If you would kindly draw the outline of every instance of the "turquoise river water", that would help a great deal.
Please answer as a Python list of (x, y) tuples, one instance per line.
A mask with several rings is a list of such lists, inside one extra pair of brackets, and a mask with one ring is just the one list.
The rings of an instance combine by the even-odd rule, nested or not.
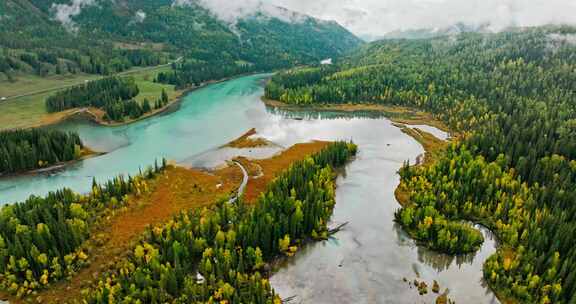
[[(94, 177), (100, 182), (120, 174), (131, 174), (163, 157), (187, 165), (198, 167), (214, 167), (232, 155), (245, 154), (254, 157), (263, 157), (279, 151), (279, 147), (249, 151), (217, 148), (255, 127), (260, 135), (282, 147), (309, 140), (322, 140), (353, 139), (360, 149), (357, 159), (350, 163), (337, 182), (337, 202), (333, 223), (349, 222), (345, 229), (327, 241), (307, 246), (271, 277), (272, 284), (283, 297), (295, 296), (294, 303), (434, 303), (436, 294), (421, 296), (402, 279), (425, 280), (430, 287), (433, 280), (438, 280), (443, 291), (448, 289), (450, 298), (459, 303), (499, 303), (482, 280), (482, 264), (488, 256), (495, 252), (495, 240), (488, 230), (482, 229), (487, 241), (475, 255), (455, 257), (434, 253), (419, 247), (393, 222), (393, 213), (399, 206), (394, 197), (394, 190), (400, 181), (396, 173), (405, 160), (413, 161), (424, 151), (418, 143), (395, 127), (386, 118), (367, 113), (348, 113), (286, 112), (267, 109), (260, 100), (266, 75), (255, 75), (212, 85), (188, 94), (174, 111), (126, 126), (116, 127), (101, 127), (85, 121), (69, 121), (54, 128), (77, 131), (89, 147), (108, 154), (80, 162), (55, 173), (0, 179), (0, 205), (23, 200), (32, 194), (42, 195), (62, 187), (68, 187), (80, 192), (87, 192)], [(445, 133), (434, 128), (421, 126), (438, 137), (447, 137)]]

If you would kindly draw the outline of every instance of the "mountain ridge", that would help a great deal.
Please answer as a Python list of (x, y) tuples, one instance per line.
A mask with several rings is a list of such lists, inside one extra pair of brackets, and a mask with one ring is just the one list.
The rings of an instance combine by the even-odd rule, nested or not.
[(254, 70), (268, 70), (301, 64), (310, 64), (329, 57), (339, 56), (362, 44), (361, 40), (335, 22), (325, 21), (280, 8), (276, 10), (297, 19), (297, 22), (288, 22), (277, 14), (267, 15), (265, 11), (256, 11), (228, 22), (195, 1), (184, 1), (186, 5), (177, 5), (178, 1), (166, 0), (25, 0), (19, 1), (7, 0), (0, 4), (0, 15), (3, 26), (0, 30), (0, 71), (7, 79), (12, 72), (34, 73), (40, 75), (82, 72), (100, 74), (112, 74), (134, 66), (148, 66), (169, 62), (169, 58), (184, 57), (186, 62), (197, 65), (249, 65)]

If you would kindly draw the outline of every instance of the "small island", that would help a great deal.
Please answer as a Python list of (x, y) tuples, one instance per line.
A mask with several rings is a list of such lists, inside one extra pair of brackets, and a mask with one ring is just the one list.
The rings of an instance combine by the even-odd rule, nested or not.
[(257, 133), (255, 128), (253, 128), (235, 140), (230, 142), (223, 147), (225, 147), (241, 149), (246, 148), (255, 148), (266, 147), (275, 145), (275, 144), (261, 137), (257, 137)]

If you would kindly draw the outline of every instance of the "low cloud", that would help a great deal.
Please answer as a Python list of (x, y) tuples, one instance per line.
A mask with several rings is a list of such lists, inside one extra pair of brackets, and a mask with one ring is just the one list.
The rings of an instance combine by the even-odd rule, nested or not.
[[(287, 22), (300, 22), (307, 19), (304, 14), (326, 20), (335, 20), (359, 36), (376, 37), (395, 31), (421, 29), (444, 29), (459, 23), (474, 27), (482, 26), (483, 30), (498, 31), (511, 26), (535, 26), (549, 24), (576, 24), (576, 0), (336, 0), (189, 0), (173, 0), (173, 6), (201, 6), (234, 29), (238, 19), (254, 17), (267, 18), (277, 18)], [(98, 0), (70, 0), (70, 4), (52, 4), (54, 18), (71, 31), (77, 31), (73, 18), (81, 13), (82, 9), (88, 6), (96, 5)], [(143, 11), (136, 11), (134, 20), (141, 22), (147, 17)]]
[(181, 0), (174, 0), (173, 6), (184, 6), (197, 5), (208, 10), (220, 20), (230, 24), (235, 24), (239, 19), (257, 16), (275, 18), (288, 22), (300, 22), (305, 19), (305, 15), (291, 11), (279, 6), (259, 0)]
[(367, 35), (378, 36), (392, 31), (428, 28), (444, 28), (460, 23), (476, 26), (488, 24), (488, 30), (498, 31), (511, 26), (535, 26), (549, 24), (576, 24), (576, 1), (572, 0), (337, 0), (264, 0), (268, 3), (278, 5), (323, 19), (334, 20), (345, 26), (358, 35)]
[(576, 34), (548, 34), (548, 40), (549, 38), (551, 42), (557, 43), (555, 44), (560, 44), (564, 43), (572, 45), (576, 45)]
[(84, 7), (91, 6), (96, 4), (96, 0), (72, 0), (71, 4), (52, 4), (51, 8), (54, 13), (54, 19), (62, 23), (64, 27), (68, 30), (75, 33), (78, 29), (74, 21), (73, 22), (73, 17), (79, 15)]
[(135, 21), (139, 23), (144, 22), (145, 18), (146, 20), (147, 15), (144, 11), (140, 10), (138, 10), (135, 14)]

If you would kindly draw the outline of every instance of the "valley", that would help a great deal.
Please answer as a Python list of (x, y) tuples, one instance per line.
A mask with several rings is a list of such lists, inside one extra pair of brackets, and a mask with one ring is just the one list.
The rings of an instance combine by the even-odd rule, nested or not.
[[(159, 303), (282, 304), (299, 303), (576, 304), (576, 139), (576, 19), (568, 13), (576, 9), (569, 1), (510, 3), (430, 1), (383, 3), (361, 0), (351, 3), (281, 0), (5, 0), (0, 2), (0, 303)], [(371, 42), (357, 37), (381, 37)]]
[[(64, 185), (82, 193), (90, 190), (92, 177), (86, 172), (96, 172), (95, 168), (105, 169), (97, 180), (109, 179), (123, 172), (138, 173), (139, 163), (162, 156), (175, 161), (180, 165), (201, 168), (218, 168), (237, 155), (242, 156), (239, 160), (248, 171), (250, 177), (244, 196), (247, 202), (254, 202), (275, 174), (302, 156), (312, 153), (326, 144), (305, 144), (306, 150), (286, 150), (287, 161), (270, 161), (265, 159), (292, 145), (313, 140), (331, 141), (350, 138), (359, 146), (359, 155), (346, 169), (345, 174), (338, 179), (334, 223), (350, 222), (344, 229), (322, 245), (307, 245), (295, 258), (297, 262), (288, 261), (270, 281), (283, 297), (295, 296), (302, 301), (312, 301), (329, 290), (337, 297), (392, 301), (402, 298), (408, 302), (420, 299), (434, 300), (440, 295), (432, 292), (424, 298), (405, 284), (403, 278), (439, 281), (444, 291), (449, 288), (449, 298), (464, 301), (478, 301), (495, 298), (485, 295), (486, 291), (480, 282), (471, 286), (462, 285), (462, 277), (482, 277), (481, 266), (484, 259), (493, 252), (495, 246), (488, 233), (482, 250), (465, 258), (455, 258), (426, 251), (414, 245), (393, 223), (393, 213), (398, 207), (394, 194), (397, 184), (395, 174), (407, 155), (414, 161), (424, 151), (422, 146), (385, 118), (375, 112), (368, 114), (340, 111), (289, 111), (266, 107), (260, 100), (263, 90), (260, 84), (269, 74), (245, 77), (209, 86), (186, 95), (176, 111), (125, 126), (109, 127), (95, 125), (85, 120), (68, 121), (54, 127), (61, 130), (78, 132), (87, 145), (101, 148), (108, 154), (52, 174), (24, 177), (16, 182), (0, 180), (3, 197), (13, 201), (23, 200), (30, 192), (42, 195)], [(297, 278), (308, 273), (301, 268), (312, 269), (310, 265), (324, 265), (318, 275), (328, 274), (341, 276), (351, 271), (357, 276), (369, 275), (372, 271), (393, 271), (388, 275), (382, 276), (387, 285), (394, 284), (394, 291), (378, 289), (382, 282), (378, 281), (358, 290), (345, 279), (336, 286), (319, 288), (317, 293), (291, 285), (301, 280)], [(242, 148), (229, 147), (220, 143), (242, 135), (249, 128), (255, 128), (258, 136), (265, 138), (275, 145), (244, 144)], [(194, 195), (186, 184), (199, 178), (170, 170), (168, 174), (180, 173), (179, 182), (166, 180), (161, 188), (172, 197), (176, 197), (179, 189), (184, 190), (183, 195)], [(158, 199), (146, 199), (132, 207), (138, 216), (144, 224), (147, 207), (167, 206)], [(240, 169), (232, 165), (229, 185), (221, 187), (223, 194), (239, 185), (241, 178)], [(380, 210), (371, 217), (360, 211), (374, 201), (381, 201)], [(367, 255), (362, 257), (373, 266), (368, 267), (353, 257), (360, 252), (355, 249), (358, 240)], [(217, 132), (207, 137), (202, 126), (208, 123), (218, 124)], [(188, 196), (184, 196), (176, 201), (195, 203), (202, 201)], [(143, 160), (133, 159), (135, 165), (130, 169), (128, 163), (136, 154), (132, 151), (138, 151)], [(123, 246), (109, 251), (111, 256), (121, 256)], [(371, 254), (374, 250), (391, 257), (383, 260)], [(445, 132), (430, 128), (441, 139), (448, 138)], [(370, 197), (349, 200), (350, 195), (356, 196), (371, 193)], [(153, 214), (163, 214), (171, 209), (163, 207), (163, 213), (153, 212)], [(50, 289), (44, 295), (52, 299)], [(316, 261), (328, 258), (330, 263)], [(383, 213), (390, 219), (382, 218)], [(382, 246), (383, 239), (388, 245)], [(358, 188), (353, 185), (365, 185)]]

